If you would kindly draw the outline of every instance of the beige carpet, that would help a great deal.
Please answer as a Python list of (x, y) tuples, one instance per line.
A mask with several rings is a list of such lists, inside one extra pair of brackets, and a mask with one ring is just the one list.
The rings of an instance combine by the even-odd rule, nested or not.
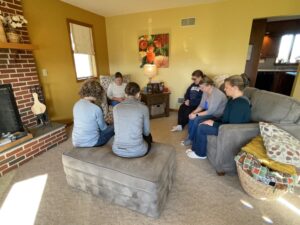
[[(0, 203), (1, 207), (0, 220), (0, 225), (15, 224), (15, 220), (20, 219), (20, 210), (32, 215), (34, 224), (61, 225), (118, 224), (138, 225), (147, 224), (196, 225), (201, 224), (210, 225), (233, 224), (268, 224), (263, 218), (271, 220), (275, 224), (285, 225), (300, 224), (300, 199), (299, 190), (294, 194), (288, 194), (280, 201), (271, 202), (256, 200), (245, 194), (241, 187), (237, 176), (230, 176), (218, 177), (212, 167), (207, 160), (195, 160), (187, 158), (184, 147), (179, 144), (187, 132), (172, 133), (168, 130), (176, 123), (176, 113), (171, 113), (170, 117), (151, 120), (152, 131), (155, 141), (170, 144), (176, 148), (177, 156), (177, 168), (175, 182), (162, 215), (159, 219), (152, 219), (122, 207), (109, 204), (100, 198), (71, 188), (67, 184), (65, 178), (61, 161), (62, 152), (66, 149), (71, 147), (71, 140), (69, 139), (58, 147), (52, 149), (17, 169), (0, 178)], [(1, 221), (5, 216), (9, 217), (6, 212), (11, 212), (16, 216), (11, 216), (11, 219)], [(40, 195), (37, 200), (28, 202), (28, 199), (34, 199)], [(26, 220), (18, 224), (26, 224)], [(36, 213), (32, 209), (36, 206)], [(42, 184), (45, 179), (45, 185)]]

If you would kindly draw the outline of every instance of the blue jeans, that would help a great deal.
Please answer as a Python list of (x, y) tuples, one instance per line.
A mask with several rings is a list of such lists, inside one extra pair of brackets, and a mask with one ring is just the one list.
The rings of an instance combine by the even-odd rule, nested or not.
[(207, 120), (214, 118), (212, 115), (205, 115), (203, 116), (199, 116), (192, 120), (190, 118), (188, 125), (188, 135), (189, 133), (188, 138), (189, 140), (193, 141), (194, 138), (197, 131), (198, 125), (204, 121)]
[(202, 124), (198, 126), (196, 134), (193, 140), (192, 149), (196, 154), (197, 155), (201, 157), (205, 157), (207, 154), (207, 135), (213, 135), (217, 136), (218, 134), (218, 128), (211, 126)]
[(113, 135), (114, 137), (114, 129), (113, 125), (108, 126), (105, 130), (101, 131), (100, 130), (100, 135), (98, 140), (94, 147), (98, 146), (102, 146), (106, 144), (110, 139)]
[(110, 105), (114, 106), (113, 107), (120, 103), (120, 102), (112, 100), (110, 103)]

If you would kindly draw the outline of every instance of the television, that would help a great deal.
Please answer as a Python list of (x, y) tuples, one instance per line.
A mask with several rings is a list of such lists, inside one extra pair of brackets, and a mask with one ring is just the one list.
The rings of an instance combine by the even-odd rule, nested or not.
[(11, 84), (2, 84), (1, 86), (0, 84), (0, 136), (2, 135), (1, 134), (11, 132), (9, 133), (14, 133), (18, 131), (24, 131), (23, 125), (21, 119), (17, 106), (13, 91)]

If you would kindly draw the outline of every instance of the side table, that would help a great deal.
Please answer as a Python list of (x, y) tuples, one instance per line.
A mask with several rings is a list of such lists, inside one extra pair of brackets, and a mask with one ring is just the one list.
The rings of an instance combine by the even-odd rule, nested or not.
[(169, 115), (169, 98), (170, 94), (169, 92), (159, 93), (152, 93), (154, 94), (144, 93), (142, 91), (141, 96), (141, 101), (145, 103), (148, 107), (149, 108), (150, 118), (168, 117)]

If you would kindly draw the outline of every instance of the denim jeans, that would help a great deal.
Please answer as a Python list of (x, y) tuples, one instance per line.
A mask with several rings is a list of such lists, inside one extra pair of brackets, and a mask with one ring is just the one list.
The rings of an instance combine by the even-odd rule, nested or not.
[(113, 107), (120, 103), (120, 102), (112, 100), (110, 103), (110, 105), (114, 106)]
[(215, 118), (211, 115), (205, 115), (203, 116), (199, 116), (192, 120), (191, 119), (189, 120), (188, 129), (188, 135), (189, 133), (188, 138), (189, 140), (193, 141), (194, 138), (197, 131), (198, 125), (204, 121), (207, 120)]
[(96, 144), (95, 143), (95, 147), (98, 146), (102, 146), (106, 144), (110, 139), (113, 135), (114, 137), (114, 129), (113, 125), (108, 126), (105, 130), (101, 131), (100, 130), (100, 135), (98, 140)]
[(201, 157), (205, 157), (207, 154), (207, 135), (213, 135), (217, 136), (218, 134), (218, 128), (211, 126), (202, 124), (198, 126), (196, 134), (193, 140), (192, 149), (197, 155)]

